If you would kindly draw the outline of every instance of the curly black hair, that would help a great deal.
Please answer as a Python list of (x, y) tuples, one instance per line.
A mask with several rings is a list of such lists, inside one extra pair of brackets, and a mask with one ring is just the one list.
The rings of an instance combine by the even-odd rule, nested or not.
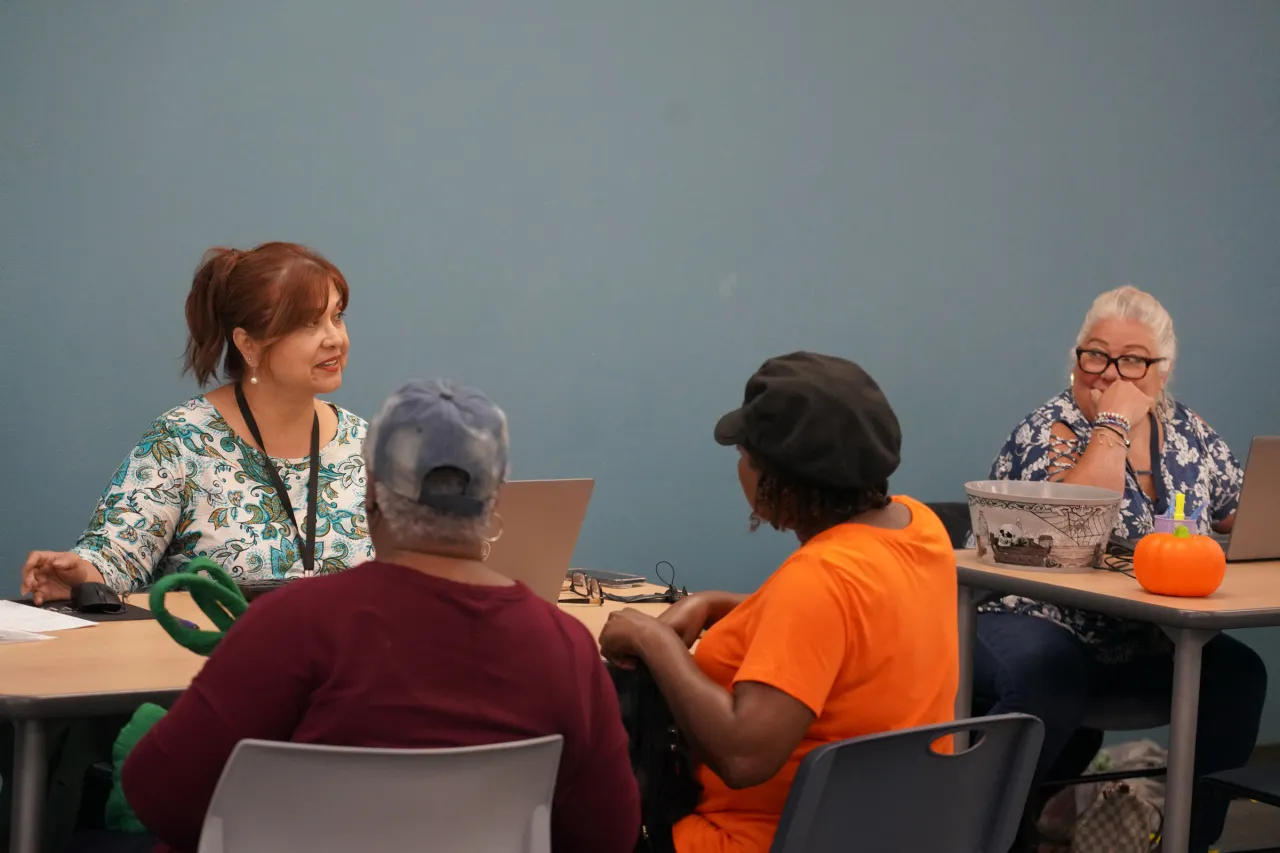
[(762, 510), (770, 519), (770, 524), (777, 530), (793, 530), (808, 536), (812, 536), (867, 512), (890, 506), (887, 480), (861, 490), (833, 489), (799, 481), (752, 458), (749, 463), (759, 472), (751, 530), (757, 530), (763, 520), (759, 514)]

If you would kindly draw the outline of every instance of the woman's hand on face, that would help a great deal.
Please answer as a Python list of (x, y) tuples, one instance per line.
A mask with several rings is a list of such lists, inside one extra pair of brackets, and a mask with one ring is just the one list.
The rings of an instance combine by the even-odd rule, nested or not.
[(599, 641), (602, 655), (610, 662), (622, 668), (631, 669), (644, 659), (643, 649), (646, 639), (656, 632), (670, 630), (657, 619), (633, 608), (628, 608), (610, 614), (600, 635)]
[(1148, 413), (1155, 407), (1155, 400), (1147, 395), (1131, 382), (1119, 378), (1105, 390), (1100, 392), (1093, 388), (1090, 393), (1096, 412), (1108, 412), (1120, 415), (1128, 419), (1132, 429), (1141, 426)]
[(681, 599), (669, 607), (658, 617), (658, 621), (675, 631), (687, 648), (691, 648), (698, 639), (705, 628), (710, 617), (710, 601), (707, 593), (696, 593)]
[(31, 594), (36, 605), (49, 601), (63, 600), (70, 597), (72, 587), (87, 582), (104, 582), (103, 576), (92, 564), (72, 552), (35, 551), (29, 555), (22, 569), (21, 594)]

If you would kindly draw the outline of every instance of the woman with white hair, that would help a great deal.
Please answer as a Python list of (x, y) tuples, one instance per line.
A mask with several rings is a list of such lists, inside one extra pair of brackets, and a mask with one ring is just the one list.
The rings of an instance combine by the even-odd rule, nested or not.
[[(1166, 392), (1176, 357), (1176, 340), (1170, 315), (1154, 297), (1129, 285), (1098, 296), (1084, 320), (1074, 349), (1071, 386), (1034, 411), (1015, 428), (998, 455), (990, 475), (995, 479), (1047, 480), (1108, 488), (1124, 494), (1115, 533), (1133, 541), (1153, 531), (1154, 519), (1166, 511), (1176, 492), (1185, 493), (1189, 515), (1199, 509), (1202, 525), (1224, 533), (1232, 526), (1243, 474), (1225, 441), (1198, 415)], [(1036, 773), (1040, 780), (1078, 776), (1099, 748), (1103, 733), (1080, 728), (1089, 697), (1098, 690), (1113, 692), (1118, 684), (1142, 697), (1172, 691), (1172, 644), (1156, 627), (1008, 595), (980, 607), (974, 665), (975, 706), (989, 713), (1025, 712), (1045, 722), (1045, 739)], [(1197, 775), (1242, 766), (1253, 751), (1266, 692), (1266, 671), (1260, 656), (1236, 639), (1221, 634), (1204, 646), (1196, 764)], [(1221, 834), (1228, 801), (1203, 790), (1196, 794), (1191, 851), (1204, 851)]]

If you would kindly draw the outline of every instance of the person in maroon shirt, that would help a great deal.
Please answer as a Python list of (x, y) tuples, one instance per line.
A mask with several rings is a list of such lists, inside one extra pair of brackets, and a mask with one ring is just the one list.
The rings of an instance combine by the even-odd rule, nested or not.
[(392, 395), (370, 426), (363, 449), (368, 471), (367, 516), (377, 558), (343, 573), (304, 579), (256, 600), (228, 633), (189, 688), (130, 754), (122, 771), (124, 793), (141, 822), (170, 850), (195, 851), (212, 794), (235, 744), (247, 738), (336, 745), (415, 748), (470, 746), (561, 734), (565, 739), (552, 810), (552, 845), (556, 853), (630, 853), (639, 835), (639, 798), (614, 688), (590, 633), (581, 623), (483, 564), (491, 531), (501, 524), (492, 514), (497, 491), (507, 474), (506, 416), (482, 394), (443, 382), (411, 382)]

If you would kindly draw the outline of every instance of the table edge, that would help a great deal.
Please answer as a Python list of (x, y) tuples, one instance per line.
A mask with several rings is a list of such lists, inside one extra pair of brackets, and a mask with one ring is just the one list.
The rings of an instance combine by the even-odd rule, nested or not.
[(1169, 604), (1141, 601), (1047, 583), (959, 565), (957, 569), (958, 583), (973, 589), (1005, 595), (1019, 595), (1050, 603), (1082, 608), (1106, 615), (1169, 627), (1216, 631), (1223, 630), (1280, 626), (1280, 607), (1262, 609), (1258, 608), (1224, 611), (1181, 610), (1172, 599)]
[[(0, 719), (16, 720), (55, 719), (131, 714), (140, 704), (151, 702), (168, 707), (188, 688), (189, 682), (180, 686), (135, 690), (48, 694), (6, 694), (0, 681)], [(646, 582), (637, 592), (660, 591), (666, 587)], [(639, 602), (632, 604), (617, 602), (618, 607), (639, 606), (643, 607), (664, 603), (660, 602)], [(143, 604), (146, 599), (145, 593), (128, 596), (130, 603)], [(561, 604), (560, 612), (570, 612)], [(122, 622), (106, 624), (133, 624)]]
[(17, 695), (0, 693), (0, 718), (13, 719), (51, 719), (84, 716), (101, 716), (132, 713), (139, 705), (149, 702), (168, 707), (186, 688), (164, 688), (160, 689), (51, 695)]

